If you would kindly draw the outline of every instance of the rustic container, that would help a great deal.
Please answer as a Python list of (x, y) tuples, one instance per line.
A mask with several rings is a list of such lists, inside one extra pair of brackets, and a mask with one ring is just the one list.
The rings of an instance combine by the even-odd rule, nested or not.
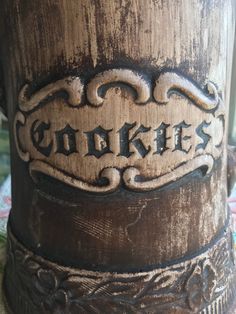
[(13, 204), (8, 227), (8, 249), (4, 283), (6, 302), (13, 313), (27, 314), (42, 313), (180, 313), (232, 313), (229, 309), (234, 296), (234, 260), (231, 241), (230, 218), (226, 204), (226, 137), (234, 29), (234, 0), (113, 0), (44, 0), (8, 0), (1, 3), (0, 18), (0, 44), (1, 78), (10, 126), (12, 167), (12, 188)]

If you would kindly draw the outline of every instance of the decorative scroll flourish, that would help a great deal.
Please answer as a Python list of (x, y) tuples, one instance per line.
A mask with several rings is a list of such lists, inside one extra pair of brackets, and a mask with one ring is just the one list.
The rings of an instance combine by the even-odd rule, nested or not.
[(99, 96), (98, 92), (100, 87), (107, 84), (111, 83), (120, 82), (130, 85), (136, 91), (138, 96), (135, 102), (138, 103), (143, 103), (147, 102), (150, 97), (150, 88), (146, 81), (138, 74), (133, 71), (126, 69), (111, 69), (113, 70), (108, 70), (98, 74), (93, 78), (87, 86), (87, 97), (90, 103), (94, 105), (94, 106), (98, 106), (102, 104), (104, 100), (103, 98)]
[[(182, 164), (172, 171), (157, 178), (147, 179), (146, 177), (145, 181), (141, 181), (135, 180), (141, 176), (140, 171), (134, 167), (130, 167), (125, 170), (123, 174), (123, 179), (126, 187), (132, 190), (141, 191), (147, 191), (159, 188), (164, 185), (175, 181), (197, 169), (200, 169), (205, 175), (210, 173), (214, 164), (214, 158), (210, 155), (200, 155), (189, 161), (185, 164)], [(115, 168), (106, 168), (101, 172), (100, 177), (107, 179), (108, 183), (104, 185), (89, 184), (78, 178), (71, 177), (71, 176), (42, 161), (36, 160), (30, 163), (29, 167), (32, 178), (37, 182), (37, 177), (36, 173), (42, 173), (48, 175), (65, 183), (73, 187), (83, 190), (91, 192), (101, 192), (105, 193), (114, 191), (120, 184), (121, 178), (121, 174), (119, 170)]]
[(159, 103), (165, 104), (169, 102), (170, 93), (179, 92), (185, 96), (186, 96), (195, 104), (200, 108), (204, 110), (209, 111), (216, 109), (219, 101), (219, 98), (217, 90), (215, 86), (212, 82), (207, 83), (206, 88), (207, 86), (208, 94), (205, 93), (200, 89), (193, 83), (188, 79), (177, 73), (173, 72), (163, 72), (156, 81), (156, 84), (153, 93), (155, 100)]
[(78, 106), (81, 101), (81, 97), (83, 93), (83, 85), (79, 77), (70, 76), (63, 79), (59, 80), (44, 87), (38, 91), (30, 97), (27, 96), (29, 88), (29, 85), (27, 84), (22, 88), (20, 92), (18, 102), (19, 100), (19, 107), (22, 111), (27, 112), (32, 110), (37, 107), (40, 103), (49, 97), (60, 91), (64, 91), (68, 93), (68, 103), (73, 106)]
[(20, 141), (18, 139), (18, 135), (17, 128), (18, 124), (24, 125), (26, 121), (25, 117), (21, 112), (17, 112), (17, 113), (14, 120), (14, 129), (15, 141), (16, 147), (18, 154), (23, 161), (28, 162), (30, 158), (30, 156), (29, 152), (24, 152), (22, 148), (20, 146)]
[(44, 162), (39, 160), (36, 160), (31, 162), (29, 167), (31, 176), (32, 176), (36, 182), (38, 177), (34, 174), (37, 172), (42, 173), (48, 175), (65, 183), (73, 187), (78, 188), (82, 190), (93, 192), (111, 192), (115, 190), (119, 186), (120, 182), (120, 172), (115, 168), (107, 168), (103, 169), (100, 175), (101, 178), (104, 178), (109, 182), (105, 185), (93, 185), (85, 182), (77, 178), (72, 177)]
[(53, 263), (35, 255), (16, 240), (11, 231), (9, 230), (6, 272), (8, 279), (6, 289), (11, 296), (11, 300), (14, 300), (13, 307), (17, 307), (17, 299), (21, 300), (20, 305), (26, 307), (25, 311), (21, 307), (22, 313), (68, 313), (72, 314), (81, 313), (104, 313), (105, 308), (107, 313), (171, 313), (174, 309), (178, 313), (208, 313), (213, 314), (217, 308), (217, 314), (222, 314), (226, 312), (226, 306), (233, 297), (233, 278), (234, 268), (231, 256), (230, 232), (229, 230), (218, 238), (212, 246), (193, 258), (183, 260), (176, 264), (162, 268), (158, 268), (148, 271), (133, 273), (119, 273), (91, 271), (66, 267)]
[(210, 155), (200, 155), (184, 164), (179, 166), (172, 171), (160, 176), (160, 177), (149, 179), (150, 180), (145, 179), (145, 181), (138, 181), (137, 178), (141, 176), (140, 171), (134, 167), (130, 167), (125, 170), (123, 176), (124, 182), (127, 187), (133, 190), (142, 191), (146, 191), (156, 189), (168, 183), (175, 181), (197, 169), (206, 168), (205, 174), (209, 174), (213, 168), (214, 162), (214, 158)]
[[(122, 184), (127, 188), (139, 191), (145, 191), (159, 188), (164, 185), (177, 180), (197, 169), (201, 169), (203, 175), (210, 174), (216, 159), (220, 158), (223, 149), (224, 121), (225, 107), (214, 83), (208, 82), (208, 94), (185, 76), (173, 71), (166, 71), (161, 73), (154, 86), (143, 76), (129, 69), (111, 69), (95, 75), (85, 87), (79, 77), (68, 77), (50, 84), (42, 88), (29, 97), (29, 85), (25, 85), (19, 93), (19, 110), (16, 114), (14, 121), (14, 134), (17, 152), (22, 160), (29, 163), (29, 168), (32, 178), (37, 181), (37, 172), (48, 175), (73, 187), (86, 191), (99, 193), (112, 192)], [(120, 88), (126, 88), (130, 93), (130, 87), (137, 93), (136, 98), (128, 93), (119, 93), (113, 88), (117, 83)], [(55, 101), (61, 96), (61, 92), (66, 92), (68, 97), (63, 97), (62, 101)], [(103, 98), (99, 93), (104, 91), (104, 86), (108, 96)], [(174, 98), (175, 92), (184, 96)], [(111, 98), (115, 103), (111, 111)], [(150, 97), (152, 89), (154, 100)], [(157, 104), (166, 103), (165, 107)], [(130, 106), (135, 106), (132, 111)]]

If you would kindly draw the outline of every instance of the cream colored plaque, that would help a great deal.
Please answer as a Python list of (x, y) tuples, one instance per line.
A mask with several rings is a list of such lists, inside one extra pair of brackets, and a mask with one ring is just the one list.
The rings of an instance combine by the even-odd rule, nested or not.
[(172, 71), (165, 71), (153, 78), (149, 78), (129, 69), (112, 69), (100, 73), (93, 77), (87, 85), (83, 85), (83, 77), (68, 77), (50, 84), (35, 92), (30, 95), (30, 86), (25, 85), (19, 93), (19, 110), (16, 114), (14, 123), (16, 147), (20, 158), (29, 164), (29, 173), (35, 181), (38, 172), (48, 175), (76, 188), (92, 192), (112, 192), (121, 185), (132, 190), (145, 191), (159, 188), (164, 185), (172, 182), (197, 169), (201, 169), (203, 175), (211, 173), (215, 160), (221, 156), (224, 130), (224, 107), (215, 85), (209, 81), (205, 89), (179, 73)]

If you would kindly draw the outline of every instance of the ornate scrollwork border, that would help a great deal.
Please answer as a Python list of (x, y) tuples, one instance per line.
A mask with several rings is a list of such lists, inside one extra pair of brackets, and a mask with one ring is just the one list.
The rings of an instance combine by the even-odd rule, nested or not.
[(24, 112), (28, 112), (34, 109), (43, 102), (43, 101), (57, 93), (57, 92), (64, 91), (68, 94), (68, 101), (70, 105), (75, 106), (80, 104), (84, 86), (81, 81), (79, 77), (70, 76), (63, 79), (59, 80), (44, 87), (29, 97), (28, 95), (29, 91), (29, 84), (24, 85), (19, 94), (18, 103), (19, 101), (19, 106), (20, 110)]
[[(29, 162), (29, 168), (32, 178), (36, 181), (38, 172), (51, 176), (71, 186), (85, 191), (96, 192), (111, 192), (118, 188), (122, 181), (127, 188), (138, 191), (146, 191), (156, 189), (166, 184), (177, 180), (187, 174), (197, 169), (207, 169), (203, 171), (203, 175), (210, 173), (213, 167), (215, 159), (219, 158), (222, 150), (215, 148), (211, 155), (202, 153), (198, 154), (192, 159), (182, 164), (159, 176), (149, 178), (142, 174), (139, 169), (131, 165), (125, 169), (121, 169), (114, 167), (105, 167), (100, 173), (96, 182), (89, 182), (77, 176), (73, 176), (64, 169), (59, 169), (47, 162), (42, 160), (32, 159), (29, 152), (24, 151), (18, 135), (18, 129), (26, 123), (27, 115), (43, 103), (46, 102), (54, 96), (58, 94), (58, 97), (65, 97), (58, 93), (62, 91), (67, 93), (67, 101), (69, 106), (77, 107), (82, 106), (82, 99), (86, 96), (89, 105), (95, 107), (102, 106), (104, 99), (104, 95), (111, 84), (123, 83), (123, 85), (131, 87), (136, 93), (134, 101), (136, 105), (148, 105), (148, 101), (152, 100), (156, 101), (157, 105), (166, 105), (169, 101), (173, 94), (177, 93), (188, 99), (201, 110), (208, 113), (218, 119), (224, 119), (224, 106), (216, 87), (212, 82), (207, 83), (206, 90), (202, 89), (189, 79), (175, 71), (163, 71), (156, 80), (152, 91), (150, 82), (138, 72), (127, 69), (112, 69), (100, 73), (91, 79), (89, 83), (85, 86), (81, 78), (73, 76), (70, 76), (47, 85), (31, 95), (30, 96), (28, 83), (21, 90), (19, 96), (19, 106), (20, 110), (16, 114), (14, 124), (14, 132), (16, 148), (21, 159), (26, 162)], [(100, 92), (104, 86), (103, 97)], [(103, 184), (97, 183), (104, 179)]]
[[(155, 81), (155, 86), (153, 90), (153, 96), (157, 103), (162, 104), (167, 104), (172, 94), (179, 93), (183, 96), (188, 98), (197, 106), (201, 109), (207, 111), (213, 111), (217, 109), (220, 99), (216, 86), (212, 82), (208, 82), (206, 86), (206, 91), (203, 90), (189, 79), (178, 73), (173, 71), (164, 71)], [(99, 94), (99, 89), (105, 85), (112, 83), (123, 83), (132, 87), (137, 94), (137, 97), (135, 101), (136, 104), (143, 104), (149, 102), (151, 95), (151, 87), (147, 80), (135, 71), (127, 69), (111, 69), (98, 74), (87, 84), (86, 93), (89, 103), (94, 106), (98, 106), (102, 104), (104, 99)], [(71, 106), (79, 106), (84, 92), (84, 85), (79, 77), (73, 76), (69, 76), (65, 78), (49, 84), (38, 91), (31, 96), (29, 96), (29, 84), (24, 85), (20, 91), (18, 100), (20, 110), (24, 112), (28, 112), (34, 109), (38, 106), (45, 100), (60, 91), (65, 91), (68, 95), (68, 101)]]

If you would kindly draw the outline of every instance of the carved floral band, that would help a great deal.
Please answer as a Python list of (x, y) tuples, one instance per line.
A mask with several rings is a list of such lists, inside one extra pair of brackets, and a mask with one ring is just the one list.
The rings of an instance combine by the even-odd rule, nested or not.
[(33, 179), (37, 181), (38, 173), (48, 175), (73, 187), (90, 192), (112, 192), (122, 184), (131, 190), (144, 191), (155, 189), (179, 179), (190, 172), (200, 169), (203, 175), (211, 173), (215, 160), (221, 156), (222, 150), (222, 140), (224, 133), (224, 106), (216, 87), (213, 83), (209, 82), (205, 91), (191, 80), (174, 71), (164, 71), (154, 80), (154, 84), (142, 75), (132, 70), (126, 69), (111, 69), (98, 74), (85, 86), (82, 78), (70, 76), (49, 84), (32, 94), (28, 84), (23, 87), (19, 94), (19, 111), (15, 114), (14, 131), (16, 147), (20, 158), (24, 161), (29, 163), (29, 170)]
[(123, 273), (94, 271), (83, 269), (71, 268), (56, 264), (36, 255), (21, 244), (15, 237), (9, 228), (7, 263), (6, 272), (11, 283), (10, 290), (22, 305), (25, 304), (28, 313), (65, 313), (104, 312), (104, 305), (114, 313), (122, 312), (127, 313), (168, 313), (175, 310), (179, 313), (223, 314), (228, 301), (233, 299), (233, 276), (232, 267), (233, 261), (231, 253), (231, 233), (227, 226), (227, 231), (220, 235), (209, 248), (205, 248), (200, 254), (188, 259), (184, 259), (171, 265), (146, 271)]

